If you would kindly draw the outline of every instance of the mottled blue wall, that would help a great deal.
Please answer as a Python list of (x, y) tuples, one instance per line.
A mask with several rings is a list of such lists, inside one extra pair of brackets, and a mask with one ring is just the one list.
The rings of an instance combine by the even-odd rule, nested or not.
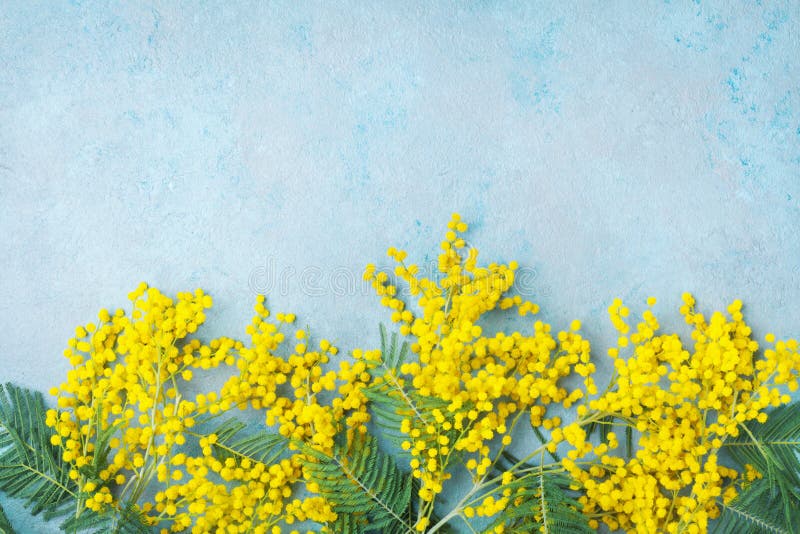
[(387, 318), (370, 292), (345, 287), (369, 260), (382, 259), (387, 245), (406, 246), (413, 258), (434, 254), (443, 225), (453, 210), (475, 223), (470, 238), (488, 258), (519, 259), (547, 321), (581, 318), (600, 353), (613, 334), (603, 311), (615, 295), (636, 303), (653, 294), (663, 315), (675, 311), (682, 291), (693, 291), (707, 310), (741, 297), (759, 336), (769, 329), (786, 336), (800, 334), (800, 4), (796, 2), (578, 2), (574, 4), (511, 2), (344, 2), (297, 6), (290, 2), (4, 2), (0, 6), (0, 244), (3, 256), (0, 284), (0, 378), (43, 390), (60, 381), (68, 366), (60, 353), (75, 324), (90, 320), (98, 308), (124, 305), (127, 292), (143, 279), (171, 292), (202, 286), (216, 296), (205, 334), (243, 334), (255, 291), (269, 288), (272, 307), (296, 312), (316, 333), (333, 337), (345, 348), (376, 342), (376, 323)]

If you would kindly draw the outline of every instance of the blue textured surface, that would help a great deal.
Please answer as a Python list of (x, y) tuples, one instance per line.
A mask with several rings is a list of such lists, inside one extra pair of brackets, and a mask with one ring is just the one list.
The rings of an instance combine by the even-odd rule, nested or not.
[[(3, 256), (0, 284), (0, 378), (43, 390), (61, 381), (68, 363), (59, 355), (75, 325), (92, 319), (98, 308), (124, 306), (126, 294), (142, 279), (170, 292), (202, 286), (216, 297), (204, 334), (243, 334), (256, 290), (269, 289), (272, 308), (294, 312), (318, 334), (335, 338), (344, 349), (375, 344), (377, 321), (387, 319), (376, 298), (355, 283), (365, 262), (382, 259), (387, 245), (405, 246), (417, 260), (433, 254), (450, 211), (460, 211), (473, 225), (470, 238), (488, 259), (516, 259), (527, 268), (545, 319), (563, 326), (568, 319), (581, 318), (600, 355), (612, 335), (604, 310), (615, 295), (639, 305), (647, 295), (657, 295), (662, 317), (675, 312), (682, 291), (694, 291), (701, 306), (720, 308), (739, 296), (758, 334), (798, 335), (800, 318), (800, 5), (796, 2), (579, 2), (581, 8), (508, 2), (433, 3), (349, 2), (300, 7), (287, 3), (5, 2), (0, 5), (0, 244)], [(22, 515), (14, 516), (23, 533), (41, 530)]]

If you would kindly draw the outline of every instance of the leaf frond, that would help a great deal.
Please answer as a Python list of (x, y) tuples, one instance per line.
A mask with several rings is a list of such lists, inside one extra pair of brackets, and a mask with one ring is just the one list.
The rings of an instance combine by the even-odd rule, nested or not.
[(381, 359), (374, 363), (375, 367), (383, 371), (382, 381), (362, 390), (363, 394), (369, 399), (374, 421), (387, 437), (397, 445), (407, 437), (398, 431), (405, 418), (426, 426), (433, 420), (431, 413), (434, 409), (445, 409), (448, 403), (442, 400), (423, 396), (405, 386), (400, 369), (408, 353), (408, 344), (404, 342), (398, 346), (397, 333), (388, 334), (384, 326), (380, 324), (381, 344)]
[(10, 522), (2, 507), (0, 505), (0, 534), (15, 534), (13, 527)]
[(588, 519), (581, 511), (582, 507), (572, 496), (573, 492), (569, 488), (573, 481), (564, 473), (547, 471), (545, 472), (533, 473), (517, 478), (506, 484), (498, 486), (495, 491), (511, 490), (509, 506), (498, 516), (486, 531), (489, 532), (496, 527), (503, 525), (506, 532), (541, 532), (547, 534), (587, 534), (595, 532), (589, 527)]
[(800, 486), (800, 459), (797, 455), (800, 451), (800, 401), (771, 410), (765, 423), (750, 421), (742, 426), (744, 431), (736, 438), (726, 443), (725, 447), (734, 459), (741, 464), (749, 463), (774, 482), (774, 477), (786, 477), (793, 485)]
[(217, 436), (217, 440), (212, 446), (214, 456), (221, 461), (230, 457), (246, 458), (259, 463), (270, 464), (286, 454), (289, 439), (279, 434), (265, 431), (261, 431), (254, 434), (240, 437), (241, 431), (247, 428), (246, 424), (235, 419), (229, 419), (211, 432)]
[(412, 492), (411, 476), (400, 471), (392, 458), (379, 450), (377, 441), (374, 437), (356, 432), (348, 444), (336, 444), (331, 455), (325, 454), (306, 445), (302, 448), (310, 460), (306, 465), (308, 477), (319, 486), (319, 494), (332, 503), (333, 509), (338, 515), (335, 532), (345, 534), (364, 532), (399, 534), (414, 532), (413, 525), (407, 521)]
[(69, 477), (70, 466), (62, 458), (61, 449), (50, 443), (51, 430), (45, 426), (46, 408), (41, 393), (21, 388), (12, 384), (0, 385), (0, 488), (11, 496), (24, 499), (33, 516), (47, 510), (56, 509), (62, 504), (75, 498), (78, 492), (77, 486)]
[(745, 532), (755, 534), (793, 534), (800, 519), (800, 501), (795, 502), (794, 517), (787, 520), (782, 505), (782, 495), (765, 479), (755, 480), (751, 485), (744, 489), (730, 502), (726, 504), (720, 500), (718, 504), (722, 513), (714, 523), (713, 534), (739, 534)]
[(86, 509), (76, 518), (73, 513), (61, 524), (61, 528), (64, 532), (73, 533), (102, 534), (152, 534), (154, 527), (148, 525), (146, 515), (135, 505), (129, 504), (113, 508), (99, 513), (92, 510)]
[(741, 471), (748, 463), (766, 478), (750, 486), (760, 488), (764, 483), (770, 490), (768, 495), (762, 491), (759, 495), (762, 501), (753, 501), (739, 497), (731, 504), (734, 508), (731, 513), (750, 513), (758, 518), (765, 508), (781, 512), (783, 517), (778, 524), (787, 526), (789, 532), (796, 533), (800, 527), (800, 467), (800, 408), (800, 401), (770, 410), (766, 422), (751, 421), (741, 426), (742, 430), (737, 438), (725, 443), (725, 448), (732, 458), (741, 466)]

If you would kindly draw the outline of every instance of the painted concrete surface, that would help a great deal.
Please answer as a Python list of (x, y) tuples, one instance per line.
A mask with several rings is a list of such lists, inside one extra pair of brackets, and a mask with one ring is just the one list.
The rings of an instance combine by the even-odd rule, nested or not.
[[(523, 292), (542, 305), (542, 317), (560, 327), (579, 317), (600, 355), (614, 335), (604, 310), (616, 295), (636, 306), (655, 294), (665, 326), (676, 325), (681, 291), (694, 291), (702, 308), (719, 308), (740, 297), (757, 334), (800, 335), (800, 4), (796, 2), (585, 2), (571, 3), (483, 2), (333, 2), (298, 5), (288, 2), (11, 2), (0, 3), (0, 245), (3, 255), (0, 283), (0, 379), (44, 390), (62, 380), (68, 363), (59, 356), (75, 325), (92, 319), (99, 308), (125, 306), (127, 293), (142, 279), (171, 293), (202, 286), (216, 298), (202, 335), (243, 335), (256, 292), (266, 291), (272, 309), (297, 312), (301, 323), (349, 348), (376, 344), (378, 322), (388, 320), (374, 295), (357, 281), (367, 261), (387, 265), (386, 246), (402, 246), (419, 262), (433, 258), (449, 214), (458, 210), (473, 225), (469, 237), (487, 260), (517, 259), (526, 271)], [(45, 531), (23, 515), (14, 515), (23, 532)]]

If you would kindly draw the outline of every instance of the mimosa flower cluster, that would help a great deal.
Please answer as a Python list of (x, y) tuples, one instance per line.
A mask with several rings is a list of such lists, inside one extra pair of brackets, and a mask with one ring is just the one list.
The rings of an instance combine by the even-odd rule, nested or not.
[[(693, 347), (686, 348), (676, 334), (659, 334), (659, 323), (651, 309), (645, 310), (633, 333), (625, 319), (629, 310), (617, 299), (609, 309), (612, 322), (620, 335), (617, 345), (608, 351), (613, 363), (614, 373), (609, 387), (603, 394), (577, 409), (578, 420), (563, 429), (564, 438), (572, 448), (562, 464), (586, 491), (582, 500), (585, 513), (601, 512), (599, 516), (610, 528), (641, 532), (707, 532), (709, 520), (720, 516), (719, 498), (728, 503), (736, 496), (738, 472), (719, 463), (719, 455), (729, 439), (739, 436), (748, 421), (767, 422), (766, 408), (788, 404), (791, 399), (787, 392), (797, 391), (800, 369), (797, 340), (775, 342), (774, 334), (767, 335), (765, 340), (773, 346), (763, 352), (763, 358), (756, 356), (759, 346), (743, 317), (741, 301), (735, 301), (727, 307), (728, 316), (718, 311), (707, 317), (696, 310), (694, 296), (683, 294), (681, 313), (692, 328)], [(610, 431), (605, 441), (595, 446), (587, 440), (584, 421), (600, 417), (613, 417), (613, 430), (629, 427), (638, 434), (638, 447), (631, 459), (621, 456), (616, 432)], [(589, 463), (579, 461), (591, 454), (595, 459)], [(647, 304), (655, 305), (652, 297)]]
[(204, 406), (181, 397), (177, 382), (191, 380), (196, 369), (208, 369), (234, 361), (230, 351), (236, 346), (232, 340), (221, 338), (204, 345), (187, 337), (205, 321), (205, 310), (212, 305), (212, 299), (201, 291), (179, 294), (175, 300), (143, 284), (129, 295), (134, 309), (128, 317), (121, 308), (113, 314), (102, 309), (98, 316), (99, 322), (78, 327), (64, 354), (72, 366), (64, 383), (50, 392), (58, 397), (58, 409), (49, 411), (46, 423), (55, 430), (51, 442), (64, 448), (64, 458), (75, 466), (70, 475), (84, 491), (81, 504), (95, 511), (114, 504), (116, 500), (110, 489), (115, 486), (122, 486), (121, 496), (138, 499), (154, 474), (163, 479), (174, 448), (186, 443), (186, 432), (194, 426), (196, 417), (206, 411), (223, 409), (217, 400)]
[[(129, 295), (132, 310), (100, 311), (97, 321), (78, 327), (64, 354), (70, 365), (65, 382), (52, 390), (57, 405), (45, 417), (52, 445), (60, 448), (78, 489), (76, 516), (83, 510), (102, 515), (131, 507), (160, 533), (187, 531), (192, 533), (371, 532), (435, 533), (447, 527), (487, 532), (554, 532), (560, 524), (585, 533), (601, 527), (629, 532), (705, 533), (727, 504), (766, 474), (749, 464), (738, 468), (726, 460), (726, 447), (769, 419), (770, 409), (788, 404), (800, 378), (800, 354), (796, 340), (778, 341), (769, 333), (763, 350), (744, 320), (740, 301), (707, 316), (697, 310), (693, 296), (685, 294), (680, 312), (691, 329), (690, 347), (676, 334), (661, 332), (652, 297), (635, 326), (629, 322), (630, 310), (617, 298), (608, 310), (619, 341), (598, 360), (577, 319), (560, 331), (537, 319), (538, 305), (513, 293), (517, 262), (479, 264), (478, 250), (464, 238), (469, 226), (455, 213), (448, 222), (438, 259), (438, 274), (425, 277), (404, 251), (389, 247), (390, 268), (368, 265), (363, 276), (373, 286), (396, 329), (395, 336), (383, 335), (383, 349), (353, 349), (346, 353), (306, 328), (296, 328), (294, 314), (271, 312), (259, 295), (243, 341), (226, 336), (204, 342), (196, 334), (213, 302), (202, 290), (170, 297), (143, 283)], [(514, 312), (519, 329), (490, 329), (490, 317)], [(223, 375), (219, 389), (199, 392), (193, 381), (212, 374)], [(258, 422), (246, 428), (258, 434), (249, 438), (236, 418), (245, 410)], [(612, 373), (602, 392), (594, 381), (602, 369)], [(469, 489), (459, 491), (453, 477), (472, 481)]]
[[(396, 396), (408, 398), (409, 409), (399, 431), (407, 437), (401, 447), (409, 452), (411, 473), (422, 482), (418, 496), (427, 503), (433, 502), (451, 476), (456, 459), (463, 462), (475, 481), (487, 479), (498, 453), (496, 442), (503, 449), (511, 444), (513, 431), (523, 413), (534, 428), (558, 426), (559, 418), (547, 419), (547, 409), (556, 403), (567, 409), (586, 394), (582, 389), (569, 390), (560, 383), (562, 379), (576, 372), (584, 376), (586, 390), (596, 392), (591, 373), (595, 370), (589, 354), (590, 344), (577, 332), (581, 326), (576, 320), (571, 330), (552, 335), (551, 326), (537, 320), (529, 334), (498, 332), (488, 336), (478, 323), (482, 317), (494, 310), (515, 309), (521, 317), (536, 314), (539, 306), (518, 296), (507, 296), (513, 285), (516, 262), (478, 266), (478, 250), (468, 246), (463, 235), (468, 226), (455, 214), (449, 223), (438, 264), (442, 276), (438, 281), (418, 275), (418, 265), (405, 263), (406, 252), (390, 248), (387, 253), (397, 264), (393, 273), (407, 284), (417, 312), (412, 312), (398, 296), (397, 286), (391, 283), (387, 272), (377, 272), (372, 264), (367, 267), (364, 277), (371, 281), (384, 305), (392, 310), (392, 320), (401, 324), (399, 332), (409, 336), (416, 359), (375, 378)], [(493, 515), (509, 503), (507, 498), (498, 500), (490, 494), (476, 507), (464, 508), (467, 515)], [(417, 530), (425, 531), (434, 507), (426, 506), (418, 521)], [(418, 407), (412, 400), (416, 395), (438, 406), (429, 411)]]
[[(307, 350), (308, 332), (297, 329), (293, 336), (297, 342), (287, 356), (275, 355), (286, 339), (280, 329), (295, 322), (292, 314), (278, 314), (275, 322), (269, 322), (263, 296), (256, 299), (256, 315), (248, 328), (251, 344), (223, 337), (204, 344), (190, 335), (205, 321), (205, 311), (213, 301), (201, 291), (179, 294), (175, 300), (142, 283), (131, 295), (133, 313), (100, 311), (99, 322), (79, 327), (64, 354), (74, 368), (67, 373), (67, 381), (53, 390), (59, 408), (48, 411), (46, 424), (55, 430), (51, 442), (64, 448), (64, 458), (74, 466), (70, 474), (82, 490), (80, 505), (99, 513), (124, 501), (133, 502), (161, 531), (223, 532), (282, 532), (282, 526), (310, 520), (322, 524), (337, 518), (330, 505), (303, 482), (303, 454), (299, 452), (262, 462), (243, 455), (232, 455), (221, 461), (214, 453), (225, 448), (214, 433), (205, 434), (202, 428), (211, 420), (249, 406), (264, 411), (265, 424), (275, 424), (291, 450), (305, 443), (322, 451), (330, 451), (343, 417), (348, 428), (364, 432), (369, 417), (360, 390), (369, 380), (365, 362), (342, 362), (339, 371), (323, 372), (322, 367), (338, 349), (321, 339), (319, 351)], [(180, 393), (196, 374), (223, 365), (239, 370), (219, 390), (197, 394), (190, 400)], [(320, 403), (318, 393), (337, 390), (329, 403)], [(147, 488), (156, 489), (152, 502), (144, 498)]]

